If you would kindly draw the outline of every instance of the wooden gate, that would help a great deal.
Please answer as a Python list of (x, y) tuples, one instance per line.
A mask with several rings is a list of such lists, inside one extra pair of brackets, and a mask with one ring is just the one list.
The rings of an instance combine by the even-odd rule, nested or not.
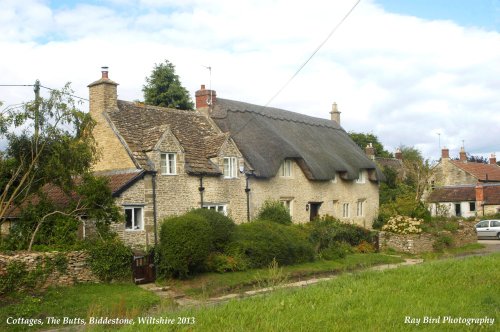
[(133, 279), (135, 284), (144, 284), (154, 282), (156, 278), (155, 271), (154, 259), (154, 255), (152, 254), (150, 255), (138, 256), (134, 256), (133, 259), (132, 265)]

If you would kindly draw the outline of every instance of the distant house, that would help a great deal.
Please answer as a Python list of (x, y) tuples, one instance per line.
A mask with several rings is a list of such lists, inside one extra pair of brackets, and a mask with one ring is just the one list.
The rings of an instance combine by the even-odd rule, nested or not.
[(404, 179), (405, 175), (405, 171), (403, 161), (403, 156), (401, 150), (398, 148), (395, 153), (394, 158), (382, 157), (376, 156), (375, 149), (372, 144), (373, 143), (369, 143), (365, 148), (365, 152), (368, 157), (378, 165), (381, 169), (389, 168), (393, 170), (397, 175), (398, 179)]
[(449, 156), (449, 150), (445, 148), (442, 151), (441, 160), (436, 167), (435, 173), (431, 180), (430, 186), (432, 191), (429, 193), (428, 200), (430, 204), (430, 210), (433, 215), (442, 214), (449, 216), (459, 216), (468, 217), (488, 215), (500, 212), (500, 168), (496, 163), (496, 159), (495, 155), (490, 155), (489, 164), (470, 162), (467, 161), (465, 149), (461, 148), (459, 160), (452, 160)]
[(280, 200), (288, 209), (294, 222), (306, 222), (319, 215), (328, 214), (369, 228), (378, 211), (378, 186), (381, 176), (376, 166), (352, 140), (339, 124), (339, 112), (335, 109), (331, 112), (332, 120), (321, 119), (283, 110), (218, 98), (215, 91), (202, 88), (196, 92), (196, 111), (177, 110), (117, 100), (117, 84), (109, 79), (107, 70), (103, 70), (101, 79), (90, 84), (90, 113), (97, 123), (93, 133), (103, 157), (94, 167), (102, 174), (139, 174), (116, 197), (117, 204), (122, 206), (126, 219), (123, 224), (115, 225), (115, 229), (126, 242), (138, 246), (151, 245), (160, 221), (167, 216), (180, 214), (197, 207), (212, 209), (231, 216), (238, 224), (252, 218), (266, 199)]

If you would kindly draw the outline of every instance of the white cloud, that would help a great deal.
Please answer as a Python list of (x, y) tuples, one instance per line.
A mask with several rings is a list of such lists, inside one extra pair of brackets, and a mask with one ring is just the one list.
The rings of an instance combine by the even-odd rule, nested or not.
[[(118, 82), (120, 98), (131, 100), (142, 98), (141, 88), (153, 65), (167, 59), (174, 63), (183, 83), (193, 93), (202, 84), (208, 84), (209, 78), (206, 66), (212, 66), (212, 85), (219, 97), (265, 104), (291, 76), (356, 1), (341, 2), (310, 0), (306, 4), (287, 1), (219, 1), (193, 0), (187, 1), (117, 0), (90, 5), (82, 4), (52, 11), (47, 2), (31, 0), (23, 2), (6, 0), (0, 4), (0, 48), (4, 50), (0, 64), (1, 84), (26, 84), (38, 78), (47, 86), (60, 87), (67, 81), (72, 81), (77, 94), (87, 97), (87, 84), (99, 78), (99, 66), (109, 65), (111, 78)], [(391, 149), (401, 144), (422, 147), (425, 156), (439, 156), (437, 133), (441, 133), (441, 142), (455, 151), (465, 139), (467, 151), (485, 154), (496, 151), (500, 155), (498, 132), (500, 102), (497, 91), (500, 84), (500, 33), (456, 26), (452, 21), (432, 21), (384, 12), (374, 1), (363, 1), (303, 70), (273, 102), (273, 106), (328, 119), (333, 100), (338, 103), (345, 129), (376, 134)], [(28, 88), (0, 88), (0, 99), (10, 103), (31, 98), (33, 92)]]

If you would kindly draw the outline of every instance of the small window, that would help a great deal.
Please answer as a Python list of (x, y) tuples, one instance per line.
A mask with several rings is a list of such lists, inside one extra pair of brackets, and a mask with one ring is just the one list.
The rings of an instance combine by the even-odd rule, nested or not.
[(358, 217), (362, 217), (364, 212), (364, 202), (363, 200), (359, 200), (357, 203), (357, 215)]
[(349, 216), (349, 203), (345, 203), (343, 204), (342, 217), (344, 218), (348, 218)]
[(291, 177), (292, 175), (292, 160), (288, 159), (285, 159), (282, 164), (280, 168), (280, 176), (285, 177)]
[(224, 178), (236, 178), (237, 176), (238, 167), (237, 162), (237, 158), (235, 157), (225, 157), (224, 160)]
[(223, 215), (227, 215), (227, 206), (224, 204), (207, 204), (202, 206), (204, 207), (203, 208), (216, 211), (223, 214)]
[(475, 212), (476, 210), (476, 203), (474, 202), (469, 202), (469, 211), (471, 212)]
[(363, 170), (360, 170), (358, 174), (358, 177), (355, 182), (360, 184), (365, 183), (365, 174)]
[(142, 230), (143, 228), (143, 207), (126, 207), (124, 208), (125, 212), (125, 229), (130, 230)]
[(164, 175), (176, 175), (176, 153), (162, 153), (161, 156), (160, 166), (161, 168), (161, 174)]

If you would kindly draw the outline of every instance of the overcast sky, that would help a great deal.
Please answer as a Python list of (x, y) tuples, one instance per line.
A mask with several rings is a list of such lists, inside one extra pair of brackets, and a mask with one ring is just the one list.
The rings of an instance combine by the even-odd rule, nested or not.
[[(109, 66), (110, 78), (119, 83), (119, 98), (125, 100), (142, 99), (142, 87), (154, 64), (168, 59), (174, 64), (183, 84), (192, 94), (203, 84), (209, 85), (209, 72), (204, 66), (212, 67), (211, 85), (219, 97), (265, 105), (307, 59), (358, 0), (327, 1), (323, 0), (94, 0), (82, 1), (60, 0), (1, 0), (0, 5), (0, 84), (32, 84), (38, 78), (45, 87), (60, 88), (70, 80), (76, 95), (88, 98), (88, 84), (100, 78), (100, 66)], [(342, 126), (348, 131), (376, 134), (389, 151), (401, 145), (416, 146), (427, 158), (439, 157), (439, 145), (448, 147), (452, 156), (457, 156), (463, 140), (467, 152), (487, 156), (494, 152), (500, 156), (500, 0), (361, 0), (352, 13), (304, 68), (272, 102), (271, 106), (328, 119), (332, 103), (337, 102), (341, 115)], [(6, 106), (33, 99), (32, 87), (0, 87), (0, 99)]]

